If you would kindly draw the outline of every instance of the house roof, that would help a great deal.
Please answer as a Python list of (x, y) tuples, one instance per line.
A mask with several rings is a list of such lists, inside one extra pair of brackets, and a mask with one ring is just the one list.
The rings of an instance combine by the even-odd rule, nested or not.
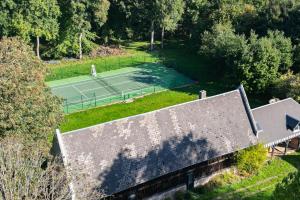
[(65, 161), (71, 168), (76, 169), (78, 165), (95, 180), (93, 187), (100, 189), (107, 195), (119, 192), (161, 176), (219, 156), (225, 155), (250, 146), (258, 142), (256, 138), (243, 101), (247, 96), (239, 89), (230, 92), (166, 108), (143, 114), (113, 121), (82, 129), (66, 133), (59, 136), (60, 147)]
[(293, 132), (287, 125), (293, 126), (298, 122), (299, 124), (300, 114), (300, 107), (298, 103), (294, 100), (290, 98), (284, 100), (274, 103), (263, 106), (252, 110), (255, 119), (257, 123), (258, 123), (262, 130), (258, 135), (259, 142), (263, 143), (267, 146), (269, 146), (280, 143), (284, 141), (294, 137), (300, 134), (300, 132)]
[(294, 130), (299, 124), (299, 120), (294, 118), (295, 117), (291, 117), (291, 116), (287, 114), (286, 117), (286, 122), (287, 128), (291, 128), (289, 129)]

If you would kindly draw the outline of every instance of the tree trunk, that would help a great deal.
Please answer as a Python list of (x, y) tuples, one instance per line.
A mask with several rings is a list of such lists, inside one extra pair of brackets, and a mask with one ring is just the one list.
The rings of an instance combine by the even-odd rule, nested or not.
[(82, 59), (82, 39), (83, 35), (84, 34), (80, 33), (79, 38), (79, 59)]
[(40, 44), (40, 40), (38, 35), (36, 38), (36, 54), (38, 58), (39, 60), (40, 58), (40, 50), (39, 52)]
[(166, 28), (162, 27), (161, 40), (161, 49), (165, 48), (164, 47), (164, 39), (165, 29)]
[(151, 24), (151, 35), (150, 50), (152, 51), (154, 47), (154, 21), (152, 21)]

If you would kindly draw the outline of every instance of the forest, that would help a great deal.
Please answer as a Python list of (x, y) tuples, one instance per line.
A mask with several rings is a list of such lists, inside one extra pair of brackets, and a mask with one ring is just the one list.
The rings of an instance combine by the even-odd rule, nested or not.
[[(49, 0), (45, 1), (39, 0), (3, 0), (0, 5), (0, 37), (18, 36), (28, 43), (35, 50), (37, 57), (44, 59), (59, 59), (65, 57), (74, 57), (80, 59), (99, 45), (118, 45), (134, 41), (150, 41), (149, 50), (164, 48), (164, 41), (179, 41), (184, 43), (186, 49), (191, 53), (204, 56), (212, 61), (219, 76), (227, 80), (228, 85), (244, 84), (247, 91), (258, 94), (266, 91), (272, 84), (276, 89), (276, 96), (282, 97), (288, 95), (298, 99), (297, 87), (299, 80), (300, 48), (299, 42), (300, 34), (300, 0), (158, 0), (154, 1), (136, 0)], [(159, 41), (160, 45), (154, 42)]]

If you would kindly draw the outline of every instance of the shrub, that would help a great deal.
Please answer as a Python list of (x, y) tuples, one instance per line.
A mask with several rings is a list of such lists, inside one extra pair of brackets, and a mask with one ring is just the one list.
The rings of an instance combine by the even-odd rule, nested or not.
[(274, 87), (272, 90), (272, 94), (277, 97), (282, 98), (292, 97), (293, 98), (298, 101), (300, 101), (300, 75), (299, 73), (295, 74), (292, 74), (292, 72), (289, 72), (283, 75), (278, 79), (274, 82)]
[(282, 182), (277, 184), (276, 188), (272, 196), (272, 199), (276, 200), (278, 199), (293, 200), (300, 199), (300, 172), (293, 172), (295, 173), (291, 173), (286, 177), (284, 178)]
[(236, 156), (237, 166), (238, 169), (240, 174), (243, 175), (250, 175), (256, 173), (262, 167), (265, 162), (267, 158), (267, 150), (262, 144), (258, 144), (258, 145), (239, 151)]
[(214, 177), (204, 186), (206, 189), (207, 190), (211, 190), (217, 187), (220, 187), (226, 185), (231, 184), (239, 180), (240, 179), (233, 171), (226, 172), (219, 174)]

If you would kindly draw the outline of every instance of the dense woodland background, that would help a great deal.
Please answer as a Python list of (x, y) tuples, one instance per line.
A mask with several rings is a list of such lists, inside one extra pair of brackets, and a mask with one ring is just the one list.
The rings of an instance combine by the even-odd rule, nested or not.
[[(300, 78), (291, 72), (297, 73), (300, 69), (300, 47), (299, 43), (300, 33), (300, 0), (157, 0), (153, 1), (139, 0), (39, 0), (3, 0), (0, 4), (0, 37), (19, 36), (34, 48), (37, 56), (46, 59), (58, 59), (64, 57), (74, 57), (81, 58), (99, 45), (125, 45), (131, 41), (146, 40), (150, 42), (150, 50), (164, 47), (164, 38), (183, 44), (188, 53), (201, 55), (209, 58), (214, 65), (219, 76), (226, 79), (228, 85), (235, 85), (242, 82), (249, 93), (263, 93), (273, 85), (276, 89), (276, 97), (291, 96), (298, 99), (299, 92), (297, 86)], [(156, 40), (160, 41), (160, 45), (153, 46)]]

